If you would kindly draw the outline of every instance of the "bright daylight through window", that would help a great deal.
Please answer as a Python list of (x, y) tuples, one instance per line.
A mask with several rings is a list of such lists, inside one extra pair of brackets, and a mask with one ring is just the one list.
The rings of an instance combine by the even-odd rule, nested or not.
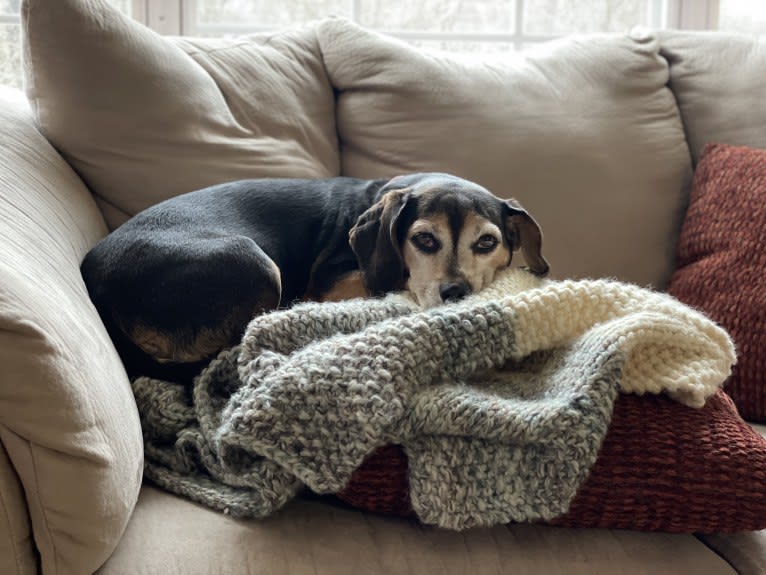
[[(622, 32), (634, 27), (736, 30), (760, 34), (766, 33), (766, 1), (758, 0), (423, 0), (415, 3), (410, 0), (108, 0), (115, 6), (162, 33), (210, 36), (229, 36), (274, 29), (329, 16), (345, 17), (425, 47), (466, 52), (500, 52), (523, 49), (540, 42), (569, 33), (605, 32)], [(0, 85), (22, 86), (19, 14), (21, 0), (0, 0)]]

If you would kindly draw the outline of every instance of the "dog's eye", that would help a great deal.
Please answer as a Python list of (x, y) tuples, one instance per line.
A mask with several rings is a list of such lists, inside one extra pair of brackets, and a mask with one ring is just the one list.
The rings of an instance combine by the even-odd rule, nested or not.
[(422, 232), (412, 236), (411, 241), (416, 248), (426, 253), (435, 253), (440, 249), (441, 245), (440, 243), (433, 234), (426, 232)]
[(481, 253), (488, 253), (494, 250), (499, 243), (497, 239), (494, 235), (486, 234), (481, 236), (478, 240), (474, 245), (474, 251)]

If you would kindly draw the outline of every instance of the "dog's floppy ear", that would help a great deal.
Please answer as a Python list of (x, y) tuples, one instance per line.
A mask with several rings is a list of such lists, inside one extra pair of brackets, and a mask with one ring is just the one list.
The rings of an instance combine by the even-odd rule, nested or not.
[(504, 224), (505, 234), (510, 246), (513, 251), (520, 249), (531, 272), (539, 276), (545, 276), (549, 270), (549, 265), (541, 253), (542, 233), (538, 224), (515, 199), (504, 200)]
[(349, 241), (352, 249), (356, 255), (362, 272), (365, 286), (372, 294), (378, 295), (404, 288), (405, 270), (399, 242), (399, 221), (409, 196), (407, 189), (395, 189), (384, 194), (382, 198), (361, 215), (349, 233)]

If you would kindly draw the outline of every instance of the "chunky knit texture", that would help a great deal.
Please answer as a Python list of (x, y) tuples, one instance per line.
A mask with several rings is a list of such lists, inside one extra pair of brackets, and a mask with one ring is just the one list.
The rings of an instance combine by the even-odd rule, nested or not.
[(703, 311), (727, 330), (736, 343), (740, 356), (726, 387), (742, 416), (747, 420), (766, 422), (766, 150), (709, 143), (703, 151), (695, 174), (690, 201), (678, 242), (678, 264), (667, 290), (680, 300)]
[(148, 478), (169, 489), (238, 516), (266, 516), (285, 503), (304, 485), (321, 494), (341, 491), (365, 458), (379, 446), (396, 443), (402, 445), (409, 461), (410, 496), (414, 512), (425, 522), (456, 529), (514, 521), (549, 519), (562, 515), (588, 474), (606, 433), (617, 391), (664, 393), (697, 408), (722, 384), (736, 358), (727, 333), (698, 313), (665, 295), (613, 281), (543, 281), (521, 270), (508, 270), (487, 289), (463, 302), (422, 311), (404, 297), (305, 305), (255, 318), (239, 347), (221, 354), (195, 382), (193, 394), (173, 383), (140, 378), (133, 383), (145, 431)]

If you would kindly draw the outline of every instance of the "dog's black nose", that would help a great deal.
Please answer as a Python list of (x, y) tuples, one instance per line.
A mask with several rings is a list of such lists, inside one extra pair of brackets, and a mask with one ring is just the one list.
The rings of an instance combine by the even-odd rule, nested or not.
[(461, 300), (470, 293), (470, 286), (464, 282), (458, 283), (446, 283), (441, 285), (439, 290), (441, 298), (443, 302), (452, 302)]

